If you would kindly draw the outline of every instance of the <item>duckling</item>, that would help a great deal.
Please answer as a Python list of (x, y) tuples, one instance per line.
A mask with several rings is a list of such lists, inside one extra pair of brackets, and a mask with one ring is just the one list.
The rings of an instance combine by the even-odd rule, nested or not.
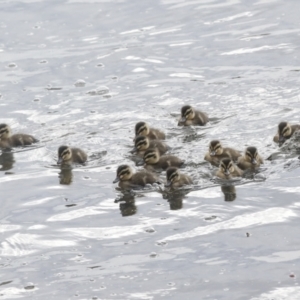
[(229, 158), (225, 158), (221, 160), (219, 167), (215, 175), (220, 178), (223, 179), (231, 179), (234, 177), (238, 177), (243, 175), (243, 171), (236, 166), (233, 161)]
[(78, 148), (72, 148), (63, 145), (58, 148), (58, 159), (57, 164), (63, 164), (82, 163), (86, 162), (87, 158), (87, 154), (82, 150)]
[(192, 106), (188, 105), (181, 107), (181, 117), (178, 123), (179, 126), (183, 125), (185, 126), (194, 125), (198, 125), (202, 126), (206, 124), (209, 120), (207, 114), (201, 111), (195, 110)]
[(6, 124), (0, 124), (0, 148), (8, 148), (20, 146), (30, 145), (33, 143), (38, 142), (38, 140), (32, 136), (31, 135), (23, 134), (20, 133), (11, 135), (11, 131), (10, 127)]
[(113, 183), (115, 183), (119, 182), (119, 187), (123, 189), (130, 189), (136, 187), (143, 187), (147, 184), (160, 183), (159, 179), (158, 179), (157, 175), (156, 175), (145, 170), (139, 171), (135, 173), (134, 174), (132, 168), (128, 165), (120, 165), (117, 170), (117, 175)]
[(166, 155), (160, 156), (159, 151), (156, 149), (149, 149), (145, 151), (143, 159), (144, 159), (145, 164), (145, 168), (149, 170), (161, 169), (165, 170), (169, 167), (179, 167), (183, 165), (184, 161), (179, 158), (175, 156), (170, 155)]
[(140, 121), (142, 122), (138, 122), (135, 126), (135, 133), (136, 137), (141, 135), (143, 136), (147, 136), (149, 139), (154, 140), (158, 140), (156, 139), (163, 140), (165, 139), (165, 134), (161, 131), (157, 129), (153, 128), (150, 128), (148, 124), (146, 122)]
[(159, 140), (148, 140), (150, 139), (146, 136), (138, 136), (135, 140), (135, 147), (132, 149), (131, 153), (135, 153), (136, 152), (138, 156), (143, 157), (143, 156), (145, 152), (148, 148), (156, 148), (159, 152), (162, 155), (168, 151), (169, 147), (163, 142)]
[(170, 187), (175, 188), (181, 187), (185, 185), (189, 185), (193, 183), (192, 178), (187, 175), (183, 174), (180, 172), (179, 172), (178, 168), (174, 167), (169, 167), (166, 172), (167, 183), (165, 185), (166, 187)]
[(244, 170), (249, 169), (255, 169), (259, 167), (260, 165), (264, 163), (262, 158), (258, 153), (257, 148), (251, 146), (246, 148), (245, 153), (244, 155), (238, 158), (238, 162), (237, 165), (240, 169)]
[(295, 132), (300, 130), (300, 126), (299, 124), (291, 125), (289, 123), (285, 122), (281, 122), (278, 126), (278, 131), (276, 135), (274, 136), (273, 141), (280, 144), (281, 145), (295, 133)]
[(220, 162), (223, 158), (230, 158), (234, 161), (238, 161), (237, 160), (241, 155), (242, 154), (238, 151), (232, 148), (227, 147), (223, 148), (221, 142), (218, 140), (214, 140), (210, 142), (209, 147), (209, 152), (205, 155), (204, 159), (216, 166), (219, 166)]

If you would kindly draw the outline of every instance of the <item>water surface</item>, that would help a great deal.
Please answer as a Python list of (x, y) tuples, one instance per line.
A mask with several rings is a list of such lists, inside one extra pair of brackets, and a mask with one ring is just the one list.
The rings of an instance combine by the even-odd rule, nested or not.
[[(0, 62), (2, 66), (0, 92), (0, 122), (10, 124), (14, 132), (30, 133), (41, 139), (37, 145), (0, 154), (1, 234), (0, 255), (0, 299), (161, 299), (238, 299), (265, 300), (300, 299), (298, 275), (300, 256), (299, 229), (299, 148), (296, 141), (280, 149), (272, 141), (278, 123), (283, 120), (299, 124), (299, 45), (299, 2), (278, 0), (264, 1), (199, 1), (168, 0), (154, 1), (83, 1), (79, 0), (59, 1), (6, 0), (1, 3), (1, 27)], [(163, 194), (155, 189), (123, 195), (112, 184), (117, 166), (124, 163), (135, 164), (130, 155), (135, 123), (141, 120), (164, 130), (173, 154), (182, 157), (188, 163), (183, 171), (193, 177), (197, 187), (186, 193)], [(242, 150), (249, 145), (256, 146), (264, 158), (271, 156), (260, 173), (237, 183), (234, 190), (224, 188), (210, 180), (215, 169), (203, 161), (210, 139), (221, 139), (224, 144)], [(56, 165), (57, 149), (62, 143), (82, 147), (89, 154), (89, 163), (61, 171)], [(187, 103), (206, 111), (213, 120), (206, 126), (199, 128), (178, 128), (177, 123), (181, 106)]]

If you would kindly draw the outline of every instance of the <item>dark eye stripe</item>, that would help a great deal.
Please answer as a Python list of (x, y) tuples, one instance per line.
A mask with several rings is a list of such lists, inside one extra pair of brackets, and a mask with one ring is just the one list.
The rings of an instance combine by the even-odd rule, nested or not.
[(123, 172), (119, 173), (119, 176), (122, 176), (130, 173), (129, 172), (128, 170), (124, 170), (126, 171), (121, 171)]
[(138, 134), (139, 133), (145, 130), (146, 128), (147, 127), (142, 127), (138, 130)]

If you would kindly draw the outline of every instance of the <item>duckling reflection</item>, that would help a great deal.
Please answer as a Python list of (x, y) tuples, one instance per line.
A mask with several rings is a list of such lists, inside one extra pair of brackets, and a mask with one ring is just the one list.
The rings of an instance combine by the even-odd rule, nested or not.
[(169, 190), (164, 192), (163, 195), (163, 199), (166, 199), (169, 203), (170, 209), (173, 210), (177, 210), (182, 209), (183, 205), (183, 200), (187, 194), (192, 190), (190, 189), (188, 190)]
[(12, 169), (13, 167), (14, 161), (15, 163), (14, 157), (12, 152), (2, 152), (2, 154), (0, 156), (0, 167), (1, 165), (0, 171), (6, 171)]
[(222, 185), (221, 188), (222, 193), (223, 191), (224, 197), (224, 201), (234, 201), (236, 198), (236, 191), (235, 186), (231, 185)]
[(279, 144), (280, 147), (286, 140), (287, 140), (291, 138), (296, 131), (300, 131), (300, 124), (298, 124), (292, 125), (287, 122), (280, 122), (278, 126), (278, 131), (276, 135), (274, 136), (273, 141)]
[(73, 168), (65, 166), (67, 167), (62, 167), (58, 177), (59, 177), (59, 183), (65, 185), (70, 185), (72, 183), (73, 179), (73, 176), (72, 169)]
[(30, 145), (33, 143), (35, 143), (39, 141), (31, 135), (19, 133), (17, 134), (11, 134), (11, 128), (6, 124), (0, 124), (0, 148), (8, 148), (21, 146)]
[(135, 195), (131, 193), (125, 193), (115, 202), (122, 202), (120, 203), (119, 204), (119, 208), (121, 213), (123, 217), (128, 216), (130, 216), (136, 214), (137, 210), (137, 208), (135, 204)]

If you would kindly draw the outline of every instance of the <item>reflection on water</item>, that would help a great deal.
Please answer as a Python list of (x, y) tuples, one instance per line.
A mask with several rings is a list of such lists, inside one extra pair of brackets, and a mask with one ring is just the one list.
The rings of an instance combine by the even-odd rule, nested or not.
[(164, 199), (167, 199), (168, 202), (171, 210), (175, 210), (182, 209), (183, 207), (183, 200), (188, 194), (191, 190), (192, 189), (179, 189), (177, 190), (169, 189), (165, 191), (162, 193)]
[(72, 183), (73, 179), (72, 167), (64, 165), (63, 167), (62, 165), (59, 174), (59, 183), (65, 185), (70, 185)]
[(13, 168), (13, 165), (15, 161), (14, 158), (14, 154), (12, 152), (8, 151), (3, 151), (0, 155), (0, 167), (1, 165), (0, 171), (5, 171), (9, 170)]
[(119, 203), (119, 208), (123, 217), (128, 216), (130, 216), (136, 214), (137, 210), (137, 206), (135, 204), (135, 194), (132, 192), (124, 192), (124, 193), (120, 195), (120, 196), (115, 202)]
[(224, 197), (224, 201), (234, 201), (236, 198), (236, 190), (235, 186), (231, 185), (222, 185), (221, 188), (222, 193), (223, 191)]

